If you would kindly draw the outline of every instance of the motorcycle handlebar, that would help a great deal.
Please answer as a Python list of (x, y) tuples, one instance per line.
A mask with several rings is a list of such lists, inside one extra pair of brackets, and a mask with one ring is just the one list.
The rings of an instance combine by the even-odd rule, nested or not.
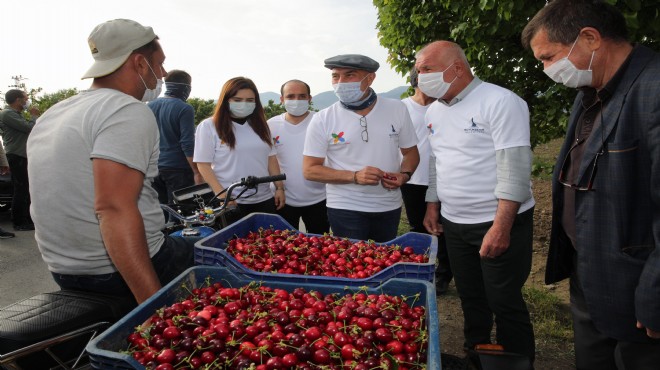
[(263, 183), (267, 183), (286, 180), (286, 174), (281, 174), (277, 175), (260, 177), (249, 176), (245, 178), (241, 179), (241, 184), (248, 187), (252, 187)]

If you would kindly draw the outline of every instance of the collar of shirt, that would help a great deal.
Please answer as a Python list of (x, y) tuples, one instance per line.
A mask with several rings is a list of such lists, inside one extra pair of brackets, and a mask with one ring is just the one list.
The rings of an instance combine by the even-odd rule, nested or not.
[(582, 102), (583, 107), (586, 108), (594, 104), (599, 100), (604, 103), (613, 95), (621, 81), (627, 69), (634, 54), (639, 50), (639, 46), (636, 45), (614, 75), (603, 88), (599, 91), (592, 87), (587, 87), (583, 88), (584, 96)]
[(448, 102), (441, 99), (438, 99), (439, 102), (447, 106), (452, 106), (457, 103), (461, 101), (480, 84), (483, 82), (476, 76), (474, 76), (473, 80), (460, 92), (452, 99)]

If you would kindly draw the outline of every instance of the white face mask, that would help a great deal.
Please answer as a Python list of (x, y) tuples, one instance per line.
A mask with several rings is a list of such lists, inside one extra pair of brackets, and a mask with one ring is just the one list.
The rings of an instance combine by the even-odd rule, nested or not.
[(447, 67), (444, 71), (440, 72), (426, 73), (420, 73), (418, 76), (418, 86), (423, 93), (428, 96), (434, 98), (442, 98), (447, 92), (451, 86), (452, 83), (456, 80), (457, 76), (452, 81), (448, 83), (444, 81), (444, 74), (447, 70), (453, 66), (453, 62), (451, 65)]
[(333, 88), (336, 95), (341, 102), (346, 103), (353, 103), (359, 101), (363, 96), (365, 91), (361, 89), (361, 82), (369, 75), (365, 75), (363, 79), (357, 82), (349, 82), (333, 84)]
[(232, 116), (236, 118), (243, 118), (248, 116), (253, 113), (256, 107), (256, 102), (235, 102), (229, 101), (229, 108)]
[(156, 85), (154, 89), (149, 89), (146, 84), (143, 78), (138, 74), (144, 85), (145, 91), (141, 100), (144, 102), (148, 102), (156, 99), (160, 94), (162, 90), (163, 81), (157, 77), (155, 73), (150, 65), (148, 61), (146, 62), (149, 68), (156, 79)]
[(28, 98), (24, 104), (23, 104), (22, 108), (25, 110), (27, 110), (31, 104), (30, 98), (29, 100)]
[(308, 111), (309, 107), (309, 102), (306, 100), (284, 100), (284, 106), (286, 110), (290, 115), (295, 116), (302, 116)]
[(578, 35), (567, 56), (561, 59), (550, 66), (544, 69), (544, 73), (557, 83), (561, 83), (570, 88), (576, 88), (586, 86), (590, 86), (592, 83), (592, 72), (591, 67), (595, 53), (595, 51), (592, 52), (591, 60), (587, 70), (580, 70), (568, 59), (580, 35)]

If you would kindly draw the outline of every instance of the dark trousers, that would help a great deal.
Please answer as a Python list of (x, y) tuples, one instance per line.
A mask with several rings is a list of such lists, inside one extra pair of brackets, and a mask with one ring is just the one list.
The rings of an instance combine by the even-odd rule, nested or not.
[(372, 240), (376, 242), (384, 242), (392, 240), (396, 237), (400, 219), (401, 207), (391, 211), (379, 212), (364, 212), (340, 209), (328, 208), (328, 216), (332, 231), (335, 236), (361, 240)]
[(591, 319), (586, 303), (583, 291), (575, 268), (570, 280), (570, 296), (574, 333), (574, 343), (576, 362), (576, 369), (581, 370), (614, 370), (655, 369), (660, 368), (660, 340), (649, 340), (645, 342), (632, 342), (622, 341), (606, 336), (598, 330)]
[(152, 186), (158, 193), (159, 202), (162, 204), (169, 204), (173, 203), (173, 197), (172, 192), (194, 185), (194, 176), (193, 171), (189, 168), (185, 169), (165, 168), (159, 168), (159, 172), (158, 176), (154, 178)]
[[(401, 188), (406, 213), (412, 232), (429, 234), (423, 224), (424, 217), (426, 212), (426, 204), (425, 197), (428, 186), (413, 184), (404, 184)], [(453, 276), (450, 264), (444, 235), (438, 236), (437, 266), (435, 275), (439, 286), (443, 285), (442, 282), (446, 282), (447, 284), (451, 281)]]
[(428, 186), (412, 184), (404, 184), (401, 188), (402, 196), (405, 207), (406, 215), (412, 232), (427, 233), (426, 229), (423, 224), (423, 222), (426, 210), (426, 204), (425, 197)]
[(224, 221), (220, 220), (220, 223), (225, 223), (225, 225), (219, 224), (215, 227), (222, 228), (231, 224), (250, 214), (255, 212), (264, 213), (275, 214), (277, 213), (275, 204), (274, 197), (258, 203), (252, 204), (238, 204), (237, 208), (228, 211), (223, 215)]
[(13, 196), (11, 208), (11, 216), (14, 226), (29, 224), (32, 224), (32, 220), (29, 213), (30, 203), (29, 184), (27, 166), (28, 168), (28, 159), (19, 155), (11, 154), (6, 154), (11, 173), (11, 178), (13, 190)]
[(510, 237), (510, 245), (506, 252), (496, 258), (481, 259), (478, 253), (485, 235), (492, 225), (492, 222), (476, 224), (458, 224), (442, 219), (451, 264), (457, 289), (461, 302), (464, 315), (464, 334), (467, 348), (471, 348), (477, 344), (491, 343), (490, 335), (493, 325), (493, 316), (495, 316), (497, 342), (503, 346), (506, 351), (522, 354), (533, 360), (535, 355), (534, 335), (528, 310), (523, 298), (521, 289), (531, 271), (533, 228), (533, 208), (516, 216)]
[(298, 207), (286, 205), (281, 209), (276, 212), (281, 216), (296, 229), (299, 229), (299, 224), (301, 217), (304, 223), (307, 233), (318, 234), (329, 233), (329, 223), (327, 213), (326, 200), (311, 205)]
[[(154, 267), (161, 284), (165, 285), (173, 280), (183, 272), (194, 264), (194, 244), (200, 238), (187, 238), (166, 236), (165, 241), (158, 252), (151, 259)], [(94, 292), (118, 297), (122, 299), (133, 300), (134, 305), (136, 305), (133, 295), (126, 283), (119, 272), (107, 274), (93, 275), (77, 275), (61, 274), (52, 272), (52, 275), (55, 281), (62, 289), (81, 290)]]

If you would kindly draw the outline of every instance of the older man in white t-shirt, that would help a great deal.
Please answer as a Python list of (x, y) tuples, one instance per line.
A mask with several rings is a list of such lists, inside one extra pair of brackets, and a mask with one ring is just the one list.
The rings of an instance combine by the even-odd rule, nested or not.
[[(509, 90), (480, 80), (473, 75), (463, 50), (457, 44), (446, 41), (437, 41), (426, 46), (417, 53), (416, 60), (419, 87), (425, 94), (439, 99), (428, 108), (426, 119), (430, 131), (429, 142), (435, 157), (436, 176), (429, 177), (429, 197), (436, 196), (436, 201), (429, 200), (424, 224), (430, 232), (436, 233), (443, 229), (455, 282), (463, 307), (465, 344), (468, 348), (490, 342), (495, 316), (497, 342), (510, 352), (520, 353), (533, 361), (535, 353), (534, 335), (529, 315), (521, 290), (531, 270), (534, 201), (531, 191), (531, 162), (529, 114), (526, 102)], [(442, 203), (441, 212), (442, 227), (438, 222), (438, 200)]]
[(332, 231), (335, 235), (363, 240), (370, 239), (381, 242), (391, 240), (396, 236), (400, 217), (402, 201), (400, 187), (411, 178), (419, 162), (417, 138), (405, 105), (398, 100), (378, 97), (371, 87), (379, 64), (372, 59), (362, 55), (348, 54), (325, 59), (325, 67), (332, 69), (332, 85), (340, 101), (314, 115), (306, 136), (304, 151), (303, 172), (306, 179), (326, 183), (328, 215)]

